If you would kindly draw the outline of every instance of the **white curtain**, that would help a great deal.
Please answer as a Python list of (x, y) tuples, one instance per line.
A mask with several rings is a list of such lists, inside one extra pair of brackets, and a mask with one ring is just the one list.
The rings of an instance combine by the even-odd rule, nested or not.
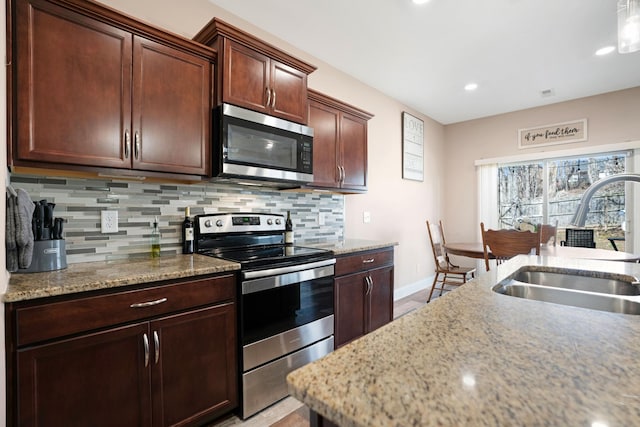
[[(625, 252), (640, 253), (640, 208), (637, 206), (640, 201), (640, 183), (633, 182), (626, 185), (626, 226), (625, 239), (626, 237), (625, 248)], [(629, 159), (627, 166), (627, 172), (640, 174), (640, 149), (635, 149)]]
[(498, 198), (498, 164), (484, 164), (476, 166), (478, 187), (477, 191), (478, 197), (478, 222), (477, 233), (478, 241), (482, 240), (479, 223), (484, 222), (486, 228), (490, 228), (495, 229), (499, 227)]
[[(478, 223), (476, 228), (477, 232), (477, 241), (482, 242), (480, 226), (480, 222), (484, 223), (486, 228), (496, 229), (499, 225), (498, 198), (498, 166), (496, 162), (491, 164), (476, 165), (478, 189), (477, 187), (478, 202), (477, 213)], [(477, 272), (485, 272), (485, 264), (483, 260), (477, 260), (476, 265)]]

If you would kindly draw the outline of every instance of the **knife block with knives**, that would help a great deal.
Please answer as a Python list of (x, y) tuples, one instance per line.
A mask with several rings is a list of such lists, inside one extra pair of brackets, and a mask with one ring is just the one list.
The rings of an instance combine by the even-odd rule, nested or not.
[(51, 271), (67, 268), (66, 253), (66, 241), (62, 238), (64, 220), (61, 218), (55, 218), (53, 212), (56, 204), (50, 203), (45, 199), (38, 202), (34, 202), (35, 206), (32, 223), (34, 242), (33, 258), (31, 264), (28, 268), (18, 270), (19, 273), (29, 273)]

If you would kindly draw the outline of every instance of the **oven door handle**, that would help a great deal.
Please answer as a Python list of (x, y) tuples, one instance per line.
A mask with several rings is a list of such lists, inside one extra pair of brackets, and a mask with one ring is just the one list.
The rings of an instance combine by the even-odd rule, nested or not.
[(306, 281), (329, 277), (333, 276), (335, 270), (333, 264), (314, 268), (277, 275), (242, 281), (241, 286), (243, 295), (296, 284)]
[(242, 279), (254, 279), (269, 276), (282, 275), (295, 272), (313, 269), (319, 267), (328, 266), (336, 263), (335, 257), (331, 259), (324, 260), (308, 263), (295, 265), (284, 267), (242, 272)]

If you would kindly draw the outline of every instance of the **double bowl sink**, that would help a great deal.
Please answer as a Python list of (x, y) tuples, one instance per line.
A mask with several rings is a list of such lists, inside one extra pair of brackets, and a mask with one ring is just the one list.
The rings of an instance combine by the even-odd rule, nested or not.
[(556, 269), (552, 271), (536, 266), (527, 266), (518, 270), (514, 274), (500, 282), (491, 289), (495, 292), (515, 297), (604, 311), (636, 315), (640, 315), (640, 284), (637, 278), (632, 276), (619, 274), (566, 269)]

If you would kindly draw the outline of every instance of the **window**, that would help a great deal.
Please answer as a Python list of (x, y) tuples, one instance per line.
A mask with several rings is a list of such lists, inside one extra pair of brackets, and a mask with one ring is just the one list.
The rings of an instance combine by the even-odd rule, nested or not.
[[(598, 155), (570, 158), (560, 158), (524, 163), (498, 165), (498, 192), (499, 220), (501, 228), (511, 228), (519, 219), (528, 219), (534, 223), (558, 223), (558, 241), (564, 240), (565, 229), (571, 227), (571, 220), (586, 189), (594, 182), (606, 176), (625, 172), (627, 153), (611, 153)], [(593, 229), (597, 248), (624, 250), (625, 194), (625, 182), (617, 182), (606, 186), (599, 190), (591, 200), (589, 213), (585, 227)]]

